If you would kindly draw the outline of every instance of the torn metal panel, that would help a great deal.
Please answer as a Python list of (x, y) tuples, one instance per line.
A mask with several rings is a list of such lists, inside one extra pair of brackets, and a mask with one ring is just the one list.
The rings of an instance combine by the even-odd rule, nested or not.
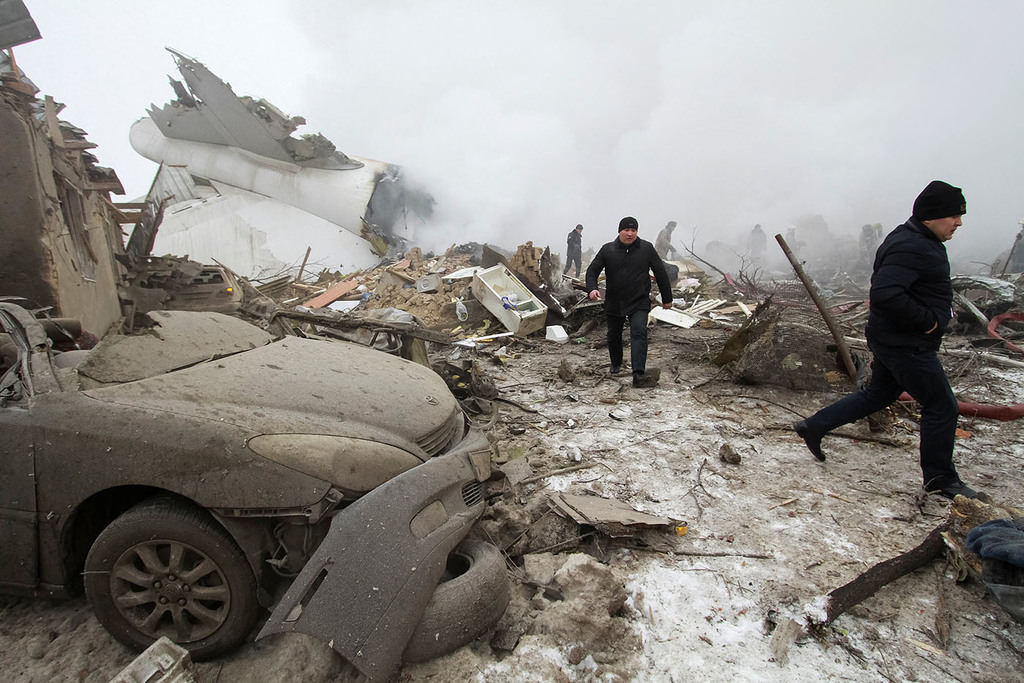
[[(276, 633), (298, 631), (322, 639), (372, 680), (388, 680), (399, 668), (404, 649), (426, 609), (444, 571), (446, 559), (484, 509), (483, 497), (474, 492), (488, 475), (489, 446), (478, 433), (455, 452), (432, 459), (392, 479), (356, 501), (333, 519), (330, 531), (272, 613), (257, 639)], [(481, 471), (470, 452), (485, 454)]]
[(170, 81), (178, 97), (176, 101), (161, 107), (151, 106), (148, 112), (165, 136), (177, 139), (236, 147), (262, 156), (307, 166), (332, 169), (354, 169), (364, 166), (335, 149), (333, 143), (319, 135), (294, 138), (290, 135), (306, 121), (301, 117), (288, 117), (266, 100), (237, 96), (228, 84), (222, 81), (201, 63), (168, 47), (185, 82)]
[(577, 523), (593, 526), (612, 537), (632, 536), (641, 528), (664, 528), (676, 526), (678, 521), (641, 512), (619, 501), (592, 495), (577, 495), (561, 493), (550, 497), (550, 503), (556, 511)]
[(0, 0), (0, 50), (6, 49), (39, 39), (41, 35), (23, 0)]
[(993, 310), (997, 313), (1003, 312), (1011, 307), (1015, 303), (1016, 297), (1016, 286), (1011, 282), (993, 277), (978, 275), (958, 275), (951, 278), (951, 285), (955, 291), (960, 292), (974, 300), (979, 308)]
[(133, 228), (127, 244), (126, 250), (132, 265), (151, 254), (160, 225), (163, 220), (164, 208), (169, 203), (177, 204), (190, 200), (199, 200), (201, 196), (193, 178), (184, 167), (166, 165), (161, 163), (142, 208), (140, 218)]
[[(245, 276), (258, 277), (257, 263), (243, 263), (249, 253), (264, 246), (279, 268), (298, 263), (306, 246), (334, 267), (361, 268), (371, 265), (368, 254), (378, 258), (411, 238), (415, 228), (433, 212), (433, 198), (406, 183), (399, 167), (389, 163), (346, 156), (322, 135), (291, 135), (305, 119), (286, 116), (266, 100), (240, 96), (199, 62), (171, 49), (185, 82), (171, 81), (178, 99), (162, 107), (150, 107), (149, 116), (133, 124), (129, 137), (134, 150), (155, 162), (183, 167), (195, 178), (202, 178), (215, 185), (218, 198), (232, 197), (233, 201), (186, 205), (190, 215), (179, 214), (169, 205), (160, 231), (177, 235), (174, 244), (155, 243), (173, 253), (186, 253), (200, 260), (218, 259)], [(272, 220), (265, 217), (277, 203), (309, 216), (279, 215)], [(340, 240), (339, 227), (356, 240)], [(200, 216), (209, 212), (218, 212), (215, 219)]]

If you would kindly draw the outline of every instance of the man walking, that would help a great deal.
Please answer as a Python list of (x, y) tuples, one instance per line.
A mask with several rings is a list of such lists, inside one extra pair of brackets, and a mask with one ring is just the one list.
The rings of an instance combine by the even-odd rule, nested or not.
[(581, 266), (581, 256), (582, 252), (581, 245), (581, 237), (583, 229), (582, 224), (577, 224), (575, 228), (567, 234), (567, 260), (563, 271), (563, 275), (567, 274), (571, 265), (575, 264), (575, 277), (579, 279)]
[(621, 370), (623, 358), (622, 333), (625, 321), (629, 319), (631, 360), (634, 386), (648, 388), (657, 385), (661, 370), (653, 368), (648, 372), (646, 367), (647, 347), (647, 321), (651, 305), (650, 296), (652, 271), (659, 288), (663, 308), (669, 309), (672, 305), (671, 285), (663, 262), (650, 242), (638, 238), (638, 221), (632, 217), (624, 217), (619, 224), (618, 238), (603, 245), (586, 271), (586, 286), (589, 298), (595, 301), (601, 299), (597, 284), (600, 273), (604, 270), (606, 279), (606, 294), (605, 311), (607, 322), (607, 336), (612, 375), (617, 375)]
[(678, 256), (679, 254), (672, 244), (672, 236), (677, 225), (676, 221), (669, 221), (663, 229), (659, 233), (655, 241), (655, 248), (660, 257), (664, 260), (670, 258), (670, 256)]
[(948, 258), (944, 244), (960, 226), (967, 207), (961, 189), (937, 180), (929, 183), (914, 202), (912, 217), (889, 234), (875, 252), (870, 291), (870, 310), (865, 334), (873, 357), (871, 382), (867, 386), (793, 425), (817, 460), (825, 461), (821, 438), (830, 431), (889, 406), (905, 390), (921, 405), (920, 462), (925, 490), (951, 498), (958, 494), (975, 499), (979, 494), (961, 481), (952, 459), (959, 406), (936, 353), (952, 319), (952, 291)]

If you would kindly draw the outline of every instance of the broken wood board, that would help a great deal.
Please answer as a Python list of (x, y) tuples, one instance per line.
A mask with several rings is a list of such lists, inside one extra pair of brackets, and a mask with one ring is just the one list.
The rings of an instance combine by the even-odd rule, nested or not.
[(321, 294), (305, 302), (303, 305), (308, 308), (322, 308), (332, 303), (344, 295), (357, 288), (359, 284), (356, 280), (344, 280), (333, 285)]
[(578, 495), (562, 493), (550, 496), (549, 501), (556, 512), (578, 523), (593, 526), (611, 537), (631, 537), (639, 529), (650, 528), (674, 527), (678, 521), (641, 512), (619, 501), (591, 495)]
[(709, 299), (698, 303), (696, 300), (692, 306), (688, 309), (685, 312), (691, 315), (700, 315), (711, 311), (727, 303), (727, 301), (723, 299)]

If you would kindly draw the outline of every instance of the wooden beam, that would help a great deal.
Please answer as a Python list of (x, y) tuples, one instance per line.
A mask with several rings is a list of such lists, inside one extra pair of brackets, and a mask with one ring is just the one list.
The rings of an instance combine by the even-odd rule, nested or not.
[(61, 148), (65, 147), (65, 141), (62, 134), (57, 117), (56, 106), (54, 99), (50, 95), (46, 95), (44, 101), (44, 111), (48, 129), (49, 136), (54, 146)]
[(71, 150), (79, 150), (92, 149), (98, 147), (98, 144), (85, 140), (67, 139), (63, 139), (58, 146)]

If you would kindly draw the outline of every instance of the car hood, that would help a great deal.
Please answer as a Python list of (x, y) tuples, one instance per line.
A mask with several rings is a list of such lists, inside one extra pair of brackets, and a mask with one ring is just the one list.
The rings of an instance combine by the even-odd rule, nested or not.
[(251, 435), (282, 433), (325, 434), (371, 439), (416, 452), (418, 444), (430, 439), (441, 426), (448, 426), (461, 417), (457, 402), (442, 379), (429, 368), (353, 343), (289, 337), (271, 344), (170, 373), (124, 384), (87, 390), (83, 393), (95, 400), (234, 424)]

